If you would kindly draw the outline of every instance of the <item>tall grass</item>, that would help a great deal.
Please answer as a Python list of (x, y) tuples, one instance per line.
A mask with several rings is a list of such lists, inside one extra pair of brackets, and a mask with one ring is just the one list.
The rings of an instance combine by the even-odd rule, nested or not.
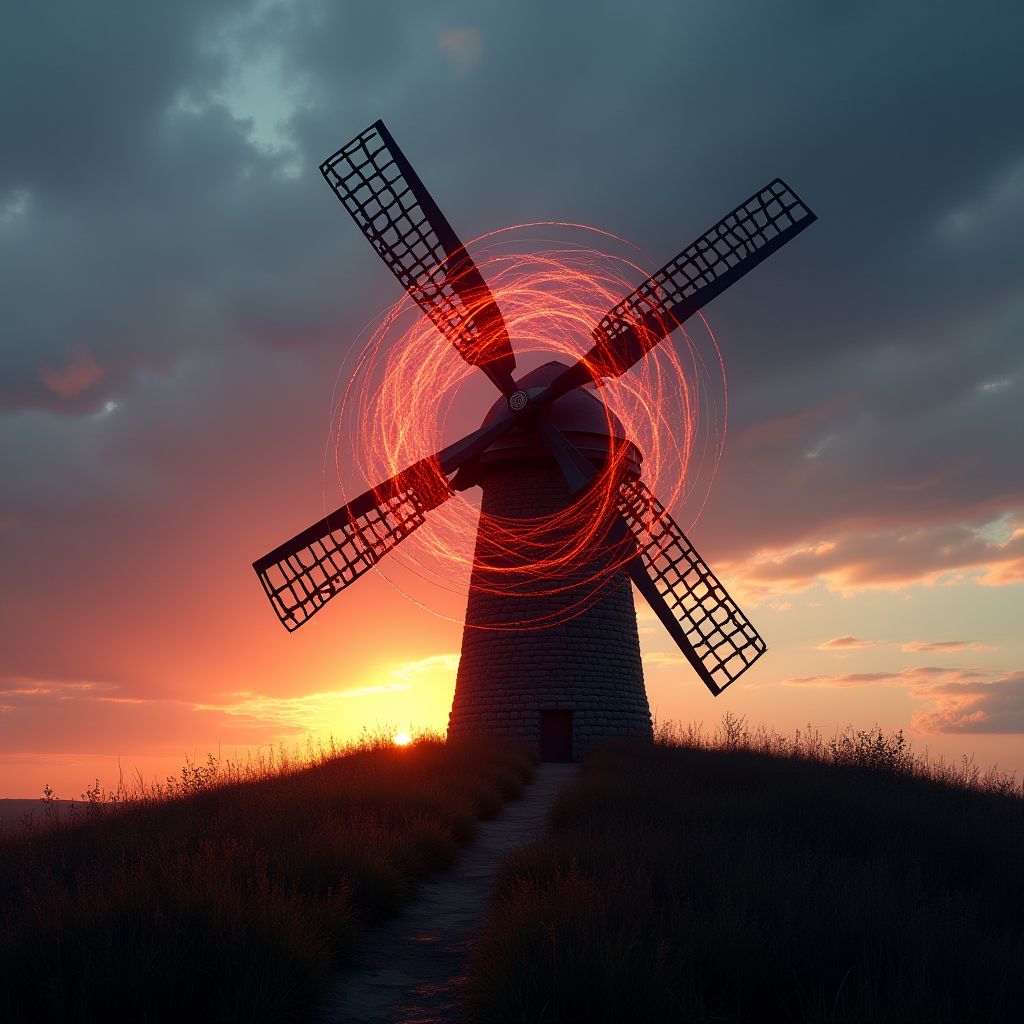
[(532, 757), (523, 747), (491, 741), (450, 743), (426, 736), (402, 749), (378, 736), (345, 751), (319, 750), (302, 757), (255, 761), (242, 766), (210, 760), (157, 787), (118, 788), (111, 801), (95, 786), (84, 812), (0, 841), (0, 1018), (6, 1021), (293, 1021), (317, 1004), (334, 971), (356, 948), (362, 928), (409, 901), (420, 878), (445, 866), (506, 799), (519, 795), (532, 770)]
[(512, 857), (502, 868), (496, 904), (476, 948), (468, 993), (476, 1019), (489, 1022), (650, 1021), (1020, 1021), (1024, 1016), (1024, 801), (1012, 776), (975, 772), (969, 764), (949, 765), (910, 754), (900, 735), (848, 732), (827, 741), (810, 733), (788, 739), (762, 731), (751, 735), (742, 721), (729, 717), (716, 734), (662, 726), (655, 744), (612, 742), (586, 755), (579, 783), (564, 792), (551, 811), (552, 835)]

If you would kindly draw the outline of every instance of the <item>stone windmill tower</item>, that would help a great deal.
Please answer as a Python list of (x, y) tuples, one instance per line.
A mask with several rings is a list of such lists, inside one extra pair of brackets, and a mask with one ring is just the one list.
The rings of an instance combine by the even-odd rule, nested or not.
[[(356, 498), (252, 564), (285, 628), (293, 631), (374, 565), (458, 490), (481, 485), (483, 498), (459, 674), (449, 732), (522, 735), (538, 745), (548, 759), (577, 758), (590, 741), (607, 735), (650, 734), (650, 717), (643, 682), (630, 579), (713, 694), (718, 695), (763, 653), (766, 645), (641, 478), (642, 455), (587, 385), (625, 373), (700, 308), (811, 224), (817, 218), (779, 178), (765, 186), (628, 295), (593, 328), (591, 349), (571, 367), (549, 362), (516, 381), (516, 361), (501, 314), (478, 268), (380, 120), (322, 164), (323, 175), (392, 272), (462, 357), (485, 373), (502, 394), (478, 430)], [(594, 510), (590, 520), (571, 514), (590, 500)], [(600, 486), (609, 500), (594, 501)]]
[[(595, 547), (577, 561), (572, 539), (558, 523), (575, 501), (559, 465), (537, 432), (516, 430), (505, 435), (480, 456), (472, 469), (482, 489), (482, 505), (458, 676), (448, 734), (494, 730), (523, 735), (539, 746), (545, 759), (572, 760), (595, 738), (617, 735), (652, 735), (651, 717), (644, 685), (636, 618), (630, 580), (609, 545)], [(549, 419), (596, 470), (603, 469), (615, 442), (622, 450), (623, 474), (639, 479), (642, 455), (627, 439), (624, 428), (590, 389), (577, 388), (551, 403)], [(525, 390), (542, 389), (568, 367), (552, 361), (527, 374), (518, 383)], [(499, 398), (484, 420), (485, 425), (500, 418), (505, 402)], [(608, 533), (615, 510), (605, 508), (600, 532)], [(521, 542), (517, 532), (541, 534), (532, 544)], [(557, 565), (559, 552), (569, 549), (569, 565)], [(536, 564), (546, 564), (539, 580)]]

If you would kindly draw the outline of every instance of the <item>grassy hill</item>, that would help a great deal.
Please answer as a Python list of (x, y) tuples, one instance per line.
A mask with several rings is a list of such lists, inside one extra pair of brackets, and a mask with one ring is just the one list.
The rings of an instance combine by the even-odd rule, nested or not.
[(827, 743), (816, 737), (749, 736), (742, 723), (728, 717), (715, 742), (691, 731), (663, 730), (655, 746), (623, 742), (596, 749), (585, 759), (579, 783), (563, 794), (552, 810), (553, 835), (516, 855), (505, 865), (494, 910), (476, 951), (469, 987), (475, 1018), (486, 1022), (725, 1021), (1024, 1021), (1024, 798), (1012, 778), (924, 760), (908, 753), (900, 736), (852, 732)]
[(422, 877), (447, 866), (477, 831), (478, 819), (493, 816), (533, 773), (533, 759), (524, 747), (492, 741), (451, 744), (427, 738), (401, 749), (382, 738), (342, 751), (321, 751), (295, 762), (189, 765), (172, 784), (118, 803), (105, 802), (96, 788), (84, 814), (0, 840), (0, 1019), (6, 1022), (55, 1021), (295, 1021), (316, 1006), (325, 988), (356, 947), (364, 928), (409, 901)]
[[(552, 810), (552, 835), (510, 857), (503, 867), (493, 909), (475, 949), (466, 994), (472, 1020), (524, 1024), (587, 1021), (1015, 1021), (1024, 1019), (1024, 796), (1012, 778), (913, 757), (898, 736), (851, 732), (832, 740), (750, 733), (729, 716), (712, 740), (693, 730), (660, 728), (657, 744), (609, 743), (588, 753), (578, 782), (563, 793)], [(428, 737), (403, 750), (383, 739), (290, 762), (189, 765), (170, 786), (110, 804), (94, 789), (85, 812), (0, 840), (0, 1019), (7, 1021), (286, 1021), (307, 1018), (368, 927), (413, 899), (419, 879), (448, 865), (484, 819), (520, 793), (533, 768), (532, 754), (520, 746), (492, 741), (449, 744)]]

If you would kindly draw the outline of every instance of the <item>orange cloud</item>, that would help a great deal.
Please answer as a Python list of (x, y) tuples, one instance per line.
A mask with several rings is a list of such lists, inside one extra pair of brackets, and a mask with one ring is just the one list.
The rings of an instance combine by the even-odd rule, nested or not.
[(933, 685), (928, 692), (929, 704), (915, 711), (911, 723), (912, 730), (921, 733), (992, 733), (1009, 734), (1024, 733), (1024, 672), (1017, 672), (1008, 676), (983, 683), (951, 677), (944, 682)]
[(106, 375), (106, 370), (93, 359), (87, 346), (77, 341), (73, 347), (74, 357), (61, 371), (47, 365), (40, 366), (39, 379), (50, 391), (65, 399), (78, 395), (91, 387)]
[(818, 645), (816, 649), (821, 650), (843, 650), (861, 648), (875, 646), (882, 644), (882, 641), (863, 640), (849, 635), (837, 637)]
[(642, 661), (644, 665), (656, 668), (667, 666), (671, 666), (685, 664), (690, 664), (683, 654), (674, 652), (650, 652), (642, 655)]
[(903, 644), (901, 649), (905, 652), (954, 652), (964, 650), (988, 651), (998, 649), (971, 641), (956, 640), (954, 641), (932, 642), (917, 641)]
[[(953, 640), (936, 642), (916, 641), (899, 644), (901, 651), (915, 653), (949, 653), (967, 650), (984, 651), (996, 650), (996, 648), (967, 640)], [(851, 635), (844, 635), (824, 642), (815, 648), (819, 650), (845, 650), (887, 645), (887, 641), (866, 640), (857, 638)]]
[(784, 549), (762, 549), (741, 562), (721, 566), (735, 591), (750, 600), (762, 600), (775, 595), (792, 593), (821, 583), (834, 592), (848, 593), (867, 589), (897, 589), (915, 584), (931, 585), (969, 580), (992, 587), (1024, 581), (1024, 527), (1017, 518), (1010, 536), (1001, 542), (988, 539), (982, 530), (959, 522), (875, 532), (847, 532), (833, 538), (810, 541)]
[(835, 676), (807, 676), (783, 680), (784, 685), (847, 687), (882, 685), (906, 687), (909, 697), (922, 703), (912, 714), (911, 727), (914, 732), (936, 734), (963, 733), (1024, 734), (1024, 671), (1002, 676), (990, 666), (977, 666), (967, 669), (946, 668), (934, 666), (916, 666), (896, 672), (849, 673)]
[(196, 704), (196, 710), (221, 712), (231, 717), (221, 722), (225, 727), (271, 726), (276, 726), (286, 729), (310, 730), (320, 727), (329, 727), (334, 720), (339, 699), (410, 689), (409, 685), (395, 681), (376, 686), (362, 686), (345, 690), (310, 694), (295, 697), (277, 698), (260, 695), (243, 695), (246, 699), (230, 704)]

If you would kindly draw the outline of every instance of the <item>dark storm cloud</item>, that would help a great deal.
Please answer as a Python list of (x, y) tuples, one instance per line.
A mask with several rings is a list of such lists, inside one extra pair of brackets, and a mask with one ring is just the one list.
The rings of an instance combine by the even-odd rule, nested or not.
[[(722, 472), (697, 534), (723, 559), (847, 531), (857, 552), (864, 536), (916, 525), (941, 531), (981, 525), (1024, 502), (1018, 446), (1024, 429), (1020, 228), (1024, 211), (1024, 135), (1019, 114), (1020, 5), (747, 3), (424, 5), (265, 2), (7, 5), (0, 17), (0, 114), (4, 143), (0, 169), (0, 420), (7, 536), (42, 518), (87, 517), (93, 546), (131, 520), (130, 508), (178, 502), (257, 508), (256, 466), (280, 496), (308, 478), (290, 514), (304, 516), (316, 477), (333, 373), (359, 330), (397, 290), (319, 177), (316, 164), (377, 117), (384, 117), (459, 232), (468, 237), (511, 223), (548, 219), (585, 222), (635, 240), (660, 264), (766, 181), (780, 174), (817, 210), (820, 222), (709, 308), (729, 375), (731, 426)], [(47, 561), (33, 540), (18, 540), (19, 558)]]

